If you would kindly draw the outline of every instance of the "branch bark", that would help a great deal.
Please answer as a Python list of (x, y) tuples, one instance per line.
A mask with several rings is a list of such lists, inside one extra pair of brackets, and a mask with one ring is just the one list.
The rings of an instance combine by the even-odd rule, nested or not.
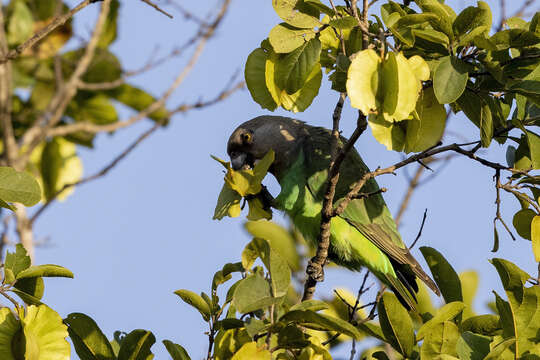
[(84, 0), (72, 9), (66, 13), (55, 17), (51, 22), (51, 23), (41, 30), (36, 33), (30, 38), (22, 44), (21, 44), (14, 49), (10, 51), (6, 54), (2, 54), (0, 58), (0, 64), (3, 64), (7, 62), (16, 58), (26, 50), (26, 49), (31, 47), (44, 38), (60, 26), (64, 24), (72, 17), (81, 10), (89, 5), (93, 3), (99, 2), (104, 0)]

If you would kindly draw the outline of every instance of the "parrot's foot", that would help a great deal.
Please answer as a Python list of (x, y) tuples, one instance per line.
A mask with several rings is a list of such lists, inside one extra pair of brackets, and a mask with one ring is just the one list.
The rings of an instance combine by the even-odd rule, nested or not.
[(323, 266), (319, 265), (315, 260), (315, 258), (312, 258), (312, 259), (308, 261), (306, 272), (311, 278), (318, 282), (323, 282), (324, 280), (324, 271)]

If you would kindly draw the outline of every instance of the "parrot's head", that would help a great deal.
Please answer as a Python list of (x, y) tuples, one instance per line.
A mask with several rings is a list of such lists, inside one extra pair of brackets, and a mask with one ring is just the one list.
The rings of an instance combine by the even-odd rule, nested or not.
[(302, 139), (305, 134), (305, 125), (301, 121), (284, 117), (274, 116), (259, 116), (248, 121), (242, 124), (234, 130), (228, 141), (227, 150), (231, 160), (232, 168), (236, 170), (250, 168), (252, 168), (258, 160), (262, 158), (272, 149), (275, 154), (275, 159), (273, 164), (270, 169), (271, 174), (278, 175), (279, 171), (286, 168), (292, 160), (291, 156), (295, 154)]

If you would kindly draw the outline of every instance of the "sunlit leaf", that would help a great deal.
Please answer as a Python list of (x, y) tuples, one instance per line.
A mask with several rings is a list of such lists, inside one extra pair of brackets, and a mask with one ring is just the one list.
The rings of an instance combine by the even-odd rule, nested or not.
[(289, 53), (301, 46), (307, 41), (311, 40), (316, 35), (312, 29), (299, 29), (285, 23), (282, 23), (277, 25), (270, 31), (268, 39), (273, 48), (276, 53)]
[(253, 99), (263, 108), (273, 111), (277, 106), (277, 105), (269, 91), (266, 84), (266, 77), (265, 73), (266, 69), (268, 56), (264, 50), (259, 48), (251, 52), (246, 62), (245, 69), (245, 78), (247, 87), (250, 92)]
[(191, 360), (191, 359), (186, 350), (180, 345), (168, 340), (163, 340), (163, 343), (171, 356), (173, 360)]
[(388, 342), (399, 352), (406, 357), (410, 357), (412, 353), (415, 342), (415, 338), (412, 321), (405, 308), (401, 305), (396, 296), (387, 292), (383, 294), (383, 295), (378, 305), (379, 319), (383, 333)]
[(181, 289), (174, 292), (177, 295), (186, 303), (192, 306), (199, 311), (205, 321), (209, 321), (211, 311), (209, 306), (204, 300), (201, 296), (189, 290)]
[(72, 313), (63, 321), (68, 327), (69, 336), (73, 343), (76, 351), (81, 360), (109, 360), (116, 359), (111, 344), (93, 319), (86, 315), (81, 313)]
[(280, 18), (290, 25), (300, 28), (311, 28), (322, 25), (318, 19), (319, 15), (318, 11), (314, 11), (314, 9), (305, 5), (303, 0), (273, 0), (272, 3), (274, 9)]
[(26, 206), (34, 206), (41, 198), (41, 190), (36, 180), (31, 175), (26, 172), (17, 172), (14, 168), (1, 166), (0, 169), (0, 198), (7, 202), (16, 202), (21, 203)]
[(20, 329), (21, 325), (10, 309), (6, 307), (0, 308), (0, 358), (4, 360), (16, 360), (13, 347), (14, 342), (14, 338)]
[(264, 359), (271, 360), (271, 355), (269, 351), (263, 347), (258, 348), (256, 342), (250, 342), (243, 345), (234, 355), (230, 360), (250, 360), (257, 359), (266, 360)]
[(357, 53), (352, 61), (348, 71), (346, 87), (347, 87), (347, 93), (351, 100), (351, 106), (360, 110), (366, 116), (371, 112), (377, 109), (376, 95), (378, 94), (379, 74), (381, 60), (374, 50), (368, 49)]

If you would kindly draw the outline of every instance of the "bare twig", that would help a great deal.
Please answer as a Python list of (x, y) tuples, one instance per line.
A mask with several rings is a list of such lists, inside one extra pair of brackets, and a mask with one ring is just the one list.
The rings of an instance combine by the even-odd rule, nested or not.
[(199, 40), (199, 42), (188, 62), (164, 94), (157, 100), (150, 105), (145, 109), (132, 116), (125, 121), (102, 125), (95, 124), (88, 122), (75, 123), (48, 129), (46, 133), (47, 136), (61, 136), (80, 131), (93, 133), (104, 132), (110, 132), (133, 125), (146, 117), (155, 111), (161, 109), (165, 104), (169, 98), (174, 92), (183, 82), (186, 77), (193, 69), (203, 51), (207, 42), (212, 36), (219, 25), (225, 14), (231, 0), (224, 0), (221, 8), (213, 23), (206, 30)]
[(106, 166), (96, 173), (73, 183), (66, 184), (59, 190), (45, 203), (38, 209), (30, 219), (30, 223), (33, 224), (36, 219), (59, 197), (63, 192), (69, 188), (87, 183), (91, 181), (95, 180), (104, 176), (129, 154), (143, 141), (159, 128), (163, 124), (156, 122), (153, 126), (144, 132), (123, 151), (117, 156)]
[(415, 239), (411, 245), (409, 246), (409, 250), (410, 250), (415, 246), (417, 242), (420, 238), (424, 227), (427, 216), (427, 209), (425, 209), (423, 216), (423, 217), (419, 231)]
[[(2, 130), (4, 149), (4, 158), (6, 165), (12, 165), (15, 157), (17, 156), (18, 150), (14, 134), (11, 116), (12, 99), (11, 96), (11, 76), (12, 78), (11, 63), (5, 62), (0, 64), (0, 123)], [(0, 8), (0, 56), (5, 57), (8, 52), (8, 45), (5, 30), (3, 12)]]
[(162, 9), (157, 5), (151, 1), (149, 0), (140, 0), (142, 1), (155, 9), (159, 12), (163, 14), (172, 19), (174, 17), (169, 13), (167, 12)]
[(94, 56), (98, 44), (99, 38), (103, 30), (109, 12), (111, 0), (103, 0), (100, 13), (93, 31), (92, 36), (86, 47), (83, 55), (78, 62), (72, 75), (65, 85), (58, 91), (50, 102), (43, 115), (37, 119), (30, 129), (27, 130), (20, 141), (21, 148), (25, 148), (26, 153), (17, 158), (19, 166), (24, 167), (29, 159), (32, 152), (43, 140), (47, 135), (47, 130), (55, 126), (61, 119), (67, 107), (77, 92), (80, 79), (86, 72)]
[[(496, 206), (496, 214), (493, 221), (495, 227), (497, 221), (500, 221), (510, 236), (515, 242), (516, 239), (512, 232), (506, 223), (501, 216), (500, 207), (501, 200), (500, 199), (500, 190), (502, 186), (500, 179), (500, 170), (497, 169), (495, 173), (496, 191), (496, 198), (495, 202)], [(491, 252), (497, 252), (499, 246), (498, 241), (495, 241)]]
[(60, 26), (61, 26), (74, 15), (81, 10), (87, 6), (93, 3), (99, 2), (104, 0), (84, 0), (72, 9), (66, 13), (55, 17), (48, 25), (36, 33), (29, 39), (6, 54), (0, 57), (0, 65), (8, 61), (16, 58), (28, 48), (31, 47), (44, 38)]

